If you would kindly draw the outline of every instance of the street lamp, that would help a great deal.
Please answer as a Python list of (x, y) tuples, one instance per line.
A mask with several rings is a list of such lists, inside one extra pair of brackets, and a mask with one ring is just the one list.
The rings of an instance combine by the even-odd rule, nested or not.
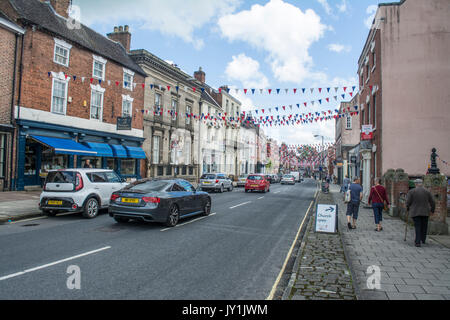
[[(322, 170), (320, 172), (320, 180), (322, 180), (322, 173), (324, 169), (324, 157), (322, 154), (321, 158), (321, 162)], [(315, 138), (320, 137), (322, 138), (322, 151), (323, 153), (324, 140), (324, 136), (320, 135), (314, 135)]]

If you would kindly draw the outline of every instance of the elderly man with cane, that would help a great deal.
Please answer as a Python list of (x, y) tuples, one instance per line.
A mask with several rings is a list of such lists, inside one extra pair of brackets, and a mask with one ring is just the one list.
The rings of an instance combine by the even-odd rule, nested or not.
[(420, 247), (422, 242), (424, 245), (425, 243), (427, 232), (429, 215), (434, 213), (435, 209), (435, 202), (433, 198), (431, 193), (423, 187), (423, 181), (420, 179), (415, 179), (415, 186), (417, 187), (409, 191), (407, 195), (406, 206), (410, 217), (414, 220), (416, 238), (415, 236), (415, 246)]

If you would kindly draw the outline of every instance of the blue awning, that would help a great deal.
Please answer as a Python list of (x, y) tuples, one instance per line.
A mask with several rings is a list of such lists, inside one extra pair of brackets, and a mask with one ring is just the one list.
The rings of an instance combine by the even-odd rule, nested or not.
[(82, 142), (86, 145), (91, 149), (97, 152), (97, 156), (100, 157), (113, 157), (113, 152), (111, 148), (108, 144), (100, 143), (86, 142)]
[(139, 159), (146, 159), (146, 155), (144, 151), (141, 147), (137, 147), (125, 146), (126, 149), (128, 153), (128, 157), (130, 158)]
[(82, 155), (87, 156), (96, 156), (97, 152), (75, 141), (69, 139), (65, 139), (49, 137), (39, 136), (35, 135), (31, 135), (32, 138), (48, 147), (53, 149), (56, 154)]
[(125, 149), (122, 145), (109, 145), (112, 149), (114, 157), (119, 158), (128, 158), (128, 157), (127, 153)]

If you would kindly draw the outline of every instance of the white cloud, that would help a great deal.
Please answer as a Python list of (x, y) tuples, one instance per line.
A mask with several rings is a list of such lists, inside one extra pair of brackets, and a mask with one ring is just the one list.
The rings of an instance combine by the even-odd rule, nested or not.
[(328, 0), (317, 0), (322, 6), (325, 11), (328, 15), (331, 15), (332, 11), (331, 13), (331, 8), (327, 1)]
[(348, 46), (340, 44), (330, 44), (328, 47), (329, 50), (333, 52), (339, 53), (344, 52), (350, 52), (351, 50), (351, 46)]
[(364, 25), (365, 23), (366, 27), (370, 29), (372, 25), (372, 23), (375, 17), (378, 6), (376, 5), (371, 5), (366, 9), (366, 13), (370, 16), (364, 20)]
[(81, 21), (89, 26), (95, 23), (107, 24), (111, 28), (121, 22), (128, 21), (136, 27), (160, 32), (165, 35), (173, 36), (181, 38), (185, 42), (190, 43), (197, 49), (201, 49), (204, 45), (204, 41), (195, 36), (195, 30), (200, 28), (224, 15), (231, 13), (236, 9), (241, 0), (223, 0), (219, 1), (203, 0), (190, 1), (187, 5), (185, 0), (142, 0), (124, 1), (114, 1), (113, 6), (110, 0), (75, 0), (73, 3), (81, 8)]
[(272, 0), (264, 6), (258, 5), (253, 5), (250, 10), (224, 16), (219, 19), (218, 24), (223, 36), (231, 41), (244, 41), (256, 48), (268, 52), (267, 60), (271, 67), (275, 77), (279, 81), (299, 83), (307, 78), (314, 77), (314, 72), (312, 72), (313, 61), (308, 51), (312, 44), (320, 39), (329, 27), (321, 23), (320, 18), (313, 10), (309, 9), (304, 12), (292, 5), (281, 0)]
[(346, 0), (343, 0), (341, 3), (336, 5), (336, 6), (340, 13), (341, 12), (346, 12), (348, 8), (348, 5)]
[(225, 73), (229, 81), (230, 80), (240, 81), (243, 84), (244, 88), (266, 88), (269, 86), (269, 82), (266, 76), (259, 71), (260, 66), (259, 62), (242, 53), (237, 56), (233, 56), (231, 62), (229, 62), (226, 68)]

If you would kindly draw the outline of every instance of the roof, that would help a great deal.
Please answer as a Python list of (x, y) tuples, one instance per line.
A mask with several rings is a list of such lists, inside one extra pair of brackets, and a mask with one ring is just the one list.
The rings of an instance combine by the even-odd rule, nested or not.
[(125, 49), (120, 43), (113, 41), (80, 23), (80, 29), (71, 30), (68, 26), (67, 21), (64, 17), (57, 15), (49, 3), (41, 2), (38, 0), (8, 0), (19, 15), (19, 20), (34, 24), (47, 31), (79, 45), (89, 50), (113, 61), (146, 77), (145, 72), (135, 63), (127, 53)]
[(209, 90), (209, 86), (208, 86), (205, 84), (203, 84), (205, 88), (203, 89), (206, 89), (202, 91), (201, 96), (202, 100), (204, 100), (209, 103), (221, 109), (223, 108), (218, 104), (218, 102), (206, 91)]

